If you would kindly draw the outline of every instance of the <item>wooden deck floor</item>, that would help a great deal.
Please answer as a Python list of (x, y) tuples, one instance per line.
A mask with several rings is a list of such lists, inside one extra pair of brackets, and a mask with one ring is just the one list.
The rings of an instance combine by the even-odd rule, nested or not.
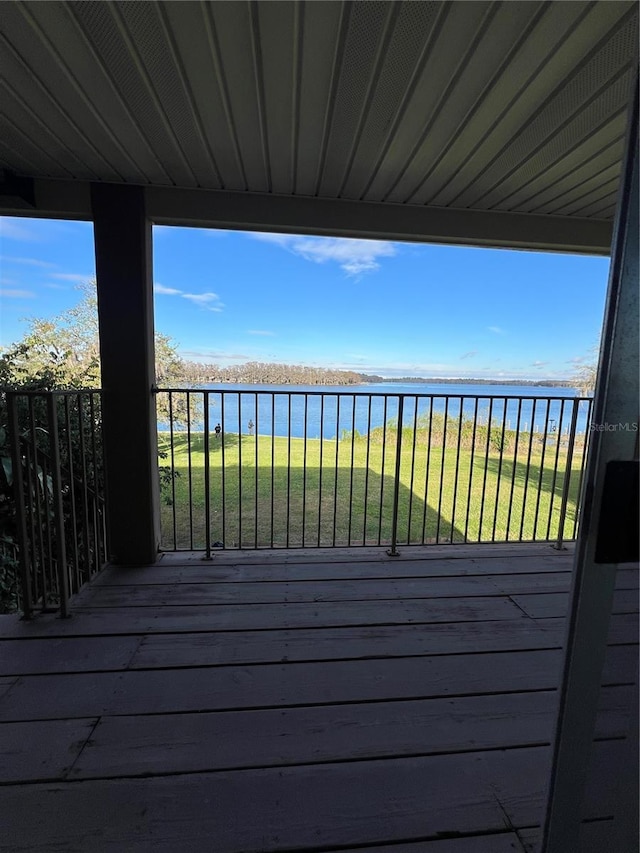
[[(0, 616), (0, 769), (3, 851), (246, 853), (253, 851), (372, 851), (390, 853), (503, 853), (536, 849), (548, 768), (572, 557), (547, 548), (518, 548), (407, 552), (394, 561), (376, 553), (219, 555), (213, 563), (173, 555), (146, 569), (109, 569), (75, 599), (71, 619), (46, 616), (28, 623)], [(599, 720), (596, 762), (611, 764), (621, 743), (637, 638), (637, 572), (620, 572)], [(585, 837), (595, 851), (613, 807), (600, 796), (592, 804)]]

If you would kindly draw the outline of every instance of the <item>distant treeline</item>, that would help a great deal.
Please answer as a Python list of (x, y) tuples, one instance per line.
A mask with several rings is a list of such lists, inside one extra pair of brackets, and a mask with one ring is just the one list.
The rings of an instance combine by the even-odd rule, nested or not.
[(384, 381), (382, 377), (369, 375), (356, 372), (299, 365), (253, 362), (226, 367), (190, 361), (182, 360), (179, 370), (179, 381), (194, 383), (231, 383), (291, 385), (356, 385), (367, 383)]
[(505, 379), (453, 378), (439, 378), (415, 377), (408, 376), (402, 377), (384, 378), (383, 382), (410, 383), (445, 384), (450, 385), (462, 384), (477, 385), (517, 385), (535, 387), (574, 387), (576, 382), (568, 379), (560, 380), (549, 379), (543, 380)]
[[(576, 384), (570, 380), (524, 380), (461, 378), (444, 378), (408, 376), (391, 378), (349, 370), (343, 370), (277, 363), (250, 362), (226, 367), (180, 359), (174, 366), (172, 378), (182, 383), (212, 383), (295, 385), (356, 385), (381, 382), (404, 383), (495, 385), (514, 384), (525, 386), (546, 387), (571, 386)], [(161, 377), (161, 380), (166, 387), (168, 377)]]

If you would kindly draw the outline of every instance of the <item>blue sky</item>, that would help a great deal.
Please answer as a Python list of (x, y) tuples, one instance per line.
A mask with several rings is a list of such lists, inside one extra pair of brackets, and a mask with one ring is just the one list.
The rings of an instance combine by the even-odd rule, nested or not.
[[(608, 258), (386, 242), (161, 227), (154, 228), (155, 328), (173, 338), (184, 358), (227, 365), (252, 360), (297, 363), (359, 370), (386, 375), (519, 379), (571, 377), (599, 339), (609, 264)], [(4, 217), (1, 228), (0, 343), (3, 349), (23, 335), (28, 317), (50, 317), (70, 307), (79, 300), (77, 285), (95, 275), (91, 227), (89, 223)]]

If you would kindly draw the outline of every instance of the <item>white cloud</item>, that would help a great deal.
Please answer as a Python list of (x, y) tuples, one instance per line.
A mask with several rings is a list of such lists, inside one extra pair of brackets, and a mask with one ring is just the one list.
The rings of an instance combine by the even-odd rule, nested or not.
[(277, 245), (309, 261), (321, 264), (328, 262), (337, 263), (349, 276), (359, 276), (365, 273), (375, 271), (380, 267), (379, 258), (395, 256), (397, 252), (396, 246), (391, 242), (356, 239), (324, 237), (312, 237), (283, 234), (252, 233), (251, 238)]
[(159, 283), (154, 283), (154, 291), (159, 294), (168, 295), (181, 295), (182, 291), (178, 290), (178, 289), (166, 287)]
[(224, 305), (220, 300), (219, 295), (213, 292), (195, 293), (188, 293), (179, 289), (167, 287), (157, 282), (154, 285), (154, 291), (159, 294), (173, 296), (179, 296), (184, 299), (188, 300), (201, 307), (217, 313), (222, 312)]
[(267, 330), (247, 330), (246, 334), (257, 336), (275, 336), (274, 332)]
[(34, 292), (22, 289), (18, 289), (6, 288), (2, 287), (4, 288), (0, 288), (0, 296), (7, 298), (34, 298), (37, 296)]
[(460, 356), (460, 360), (463, 360), (474, 357), (478, 354), (478, 351), (467, 351)]
[(505, 330), (498, 326), (495, 326), (491, 325), (493, 326), (488, 326), (487, 329), (495, 334), (502, 335), (506, 334)]
[(542, 367), (547, 365), (550, 363), (549, 361), (535, 360), (530, 366), (537, 368), (542, 368)]
[(30, 265), (45, 268), (54, 268), (56, 264), (33, 258), (29, 258), (10, 256), (3, 256), (3, 261), (9, 263)]
[(39, 237), (36, 232), (23, 225), (16, 222), (11, 218), (5, 217), (0, 217), (0, 233), (3, 238), (7, 239), (23, 241), (37, 241)]
[(90, 280), (95, 277), (95, 273), (89, 274), (61, 273), (51, 273), (52, 277), (61, 280), (79, 283), (84, 283)]
[(202, 307), (214, 312), (221, 312), (224, 306), (220, 301), (220, 297), (215, 293), (211, 292), (207, 292), (199, 294), (195, 293), (185, 293), (181, 293), (182, 298), (189, 300)]

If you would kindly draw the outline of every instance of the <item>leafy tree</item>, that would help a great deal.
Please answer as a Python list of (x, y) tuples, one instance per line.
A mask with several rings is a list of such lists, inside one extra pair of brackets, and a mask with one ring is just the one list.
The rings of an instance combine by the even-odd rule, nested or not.
[[(0, 612), (14, 610), (17, 603), (17, 547), (13, 467), (7, 439), (7, 412), (5, 392), (12, 389), (45, 391), (77, 389), (95, 389), (100, 387), (99, 335), (95, 282), (90, 281), (80, 287), (82, 297), (74, 307), (51, 319), (32, 318), (25, 336), (0, 356)], [(100, 422), (99, 399), (91, 407), (87, 398), (77, 401), (74, 396), (66, 405), (70, 416), (71, 431), (67, 434), (64, 409), (58, 408), (58, 432), (68, 437), (60, 444), (61, 464), (63, 469), (73, 465), (76, 471), (81, 469), (85, 438), (80, 435), (80, 423), (93, 423), (98, 427)], [(38, 459), (38, 454), (47, 454), (49, 437), (46, 429), (39, 427), (36, 436), (37, 443), (33, 448), (27, 425), (30, 418), (25, 400), (19, 400), (18, 416), (21, 445), (29, 446), (36, 472), (36, 477), (24, 479), (34, 484), (30, 488), (41, 489), (40, 503), (48, 508), (51, 486)], [(158, 332), (156, 336), (156, 375), (158, 381), (169, 382), (181, 380), (182, 362), (170, 338)], [(87, 469), (86, 486), (96, 494), (102, 493), (102, 474), (100, 432), (98, 428), (94, 434), (96, 458)], [(31, 403), (35, 421), (39, 424), (47, 424), (44, 399), (37, 397)], [(160, 466), (160, 475), (165, 495), (173, 475), (169, 468)], [(73, 513), (71, 496), (66, 490), (63, 496), (64, 515)], [(167, 418), (159, 399), (159, 416)], [(70, 540), (67, 544), (67, 553), (72, 554), (73, 544)], [(90, 545), (92, 561), (97, 559)]]
[[(21, 340), (0, 356), (0, 386), (7, 388), (17, 387), (43, 390), (93, 388), (100, 388), (99, 333), (95, 281), (90, 281), (80, 286), (82, 298), (75, 306), (51, 319), (34, 318), (30, 320), (28, 331)], [(155, 339), (156, 363), (156, 381), (165, 383), (180, 380), (183, 373), (183, 364), (170, 337), (156, 332)]]

